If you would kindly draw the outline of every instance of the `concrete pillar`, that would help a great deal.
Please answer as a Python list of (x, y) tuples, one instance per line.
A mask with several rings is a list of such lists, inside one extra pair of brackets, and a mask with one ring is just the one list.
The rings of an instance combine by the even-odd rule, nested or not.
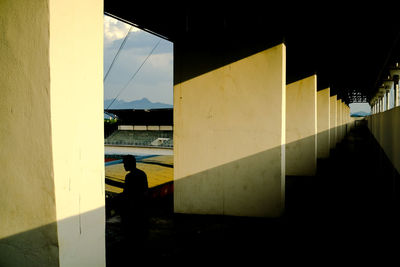
[(346, 136), (348, 132), (347, 121), (347, 106), (344, 102), (343, 105), (343, 124), (344, 132), (344, 136)]
[(380, 99), (380, 112), (384, 112), (385, 110), (385, 100), (386, 90), (384, 85), (381, 85), (379, 88), (378, 94)]
[(310, 176), (315, 175), (316, 170), (317, 146), (316, 148), (317, 120), (317, 77), (315, 75), (290, 84), (286, 86), (286, 175), (297, 176)]
[(342, 114), (342, 134), (343, 136), (342, 135), (343, 139), (347, 133), (346, 124), (346, 112), (345, 107), (346, 105), (344, 101), (343, 100), (341, 104)]
[(325, 89), (317, 92), (317, 133), (318, 131), (317, 140), (317, 158), (325, 158), (329, 157), (330, 145), (330, 87)]
[(330, 97), (330, 148), (332, 149), (336, 147), (337, 139), (337, 95), (335, 95)]
[(344, 102), (342, 102), (342, 122), (344, 130), (343, 132), (344, 136), (347, 134), (346, 121), (346, 103)]
[(342, 118), (342, 101), (343, 100), (339, 99), (337, 101), (337, 142), (339, 143), (341, 142), (343, 137)]
[(0, 202), (0, 266), (105, 266), (104, 165), (103, 112), (103, 1), (98, 0), (82, 1), (57, 1), (53, 0), (31, 1), (18, 1), (6, 0), (1, 2), (0, 15), (0, 30), (1, 34), (0, 51), (1, 62), (0, 69), (0, 115), (2, 119), (0, 126), (0, 167), (1, 171)]
[(386, 92), (385, 92), (382, 97), (382, 112), (386, 111)]
[(393, 77), (394, 87), (393, 85), (394, 102), (394, 107), (400, 106), (399, 105), (399, 75), (394, 75)]
[(390, 97), (391, 93), (390, 92), (393, 85), (393, 81), (391, 77), (389, 76), (384, 80), (383, 85), (385, 101), (384, 106), (385, 104), (385, 111), (389, 110), (390, 108)]
[[(174, 209), (175, 213), (209, 214), (262, 217), (279, 217), (284, 210), (285, 170), (284, 145), (285, 140), (286, 68), (286, 49), (284, 44), (279, 45), (178, 83), (174, 87)], [(196, 61), (187, 60), (191, 55), (196, 56), (198, 51), (194, 50), (192, 55), (188, 52), (184, 55), (187, 61), (177, 58), (175, 69), (177, 73), (196, 67)]]
[(385, 111), (390, 109), (390, 92), (391, 91), (387, 90), (385, 96), (385, 109), (386, 107)]
[(377, 112), (375, 113), (380, 113), (381, 110), (380, 109), (381, 106), (380, 101), (380, 96), (378, 96), (377, 99), (377, 111), (376, 109)]
[(349, 133), (350, 129), (350, 107), (347, 105), (345, 106), (346, 110), (346, 124), (347, 134)]
[(399, 65), (397, 62), (394, 67), (389, 69), (390, 76), (393, 78), (394, 99), (394, 107), (400, 106), (399, 105), (399, 82), (400, 70)]

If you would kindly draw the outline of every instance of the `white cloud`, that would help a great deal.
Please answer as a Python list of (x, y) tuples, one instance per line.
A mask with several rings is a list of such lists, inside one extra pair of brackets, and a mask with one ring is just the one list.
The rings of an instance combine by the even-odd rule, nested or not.
[(172, 53), (164, 53), (162, 54), (154, 54), (149, 58), (148, 63), (152, 68), (156, 70), (160, 69), (164, 70), (172, 67), (173, 56)]
[[(122, 39), (125, 37), (131, 26), (131, 25), (127, 24), (123, 22), (113, 18), (105, 15), (104, 18), (104, 38), (105, 44), (109, 44), (116, 40)], [(141, 30), (133, 26), (131, 30), (133, 32), (137, 32), (141, 31)]]
[[(128, 101), (145, 97), (154, 102), (160, 102), (172, 104), (173, 100), (173, 43), (163, 40), (127, 87), (121, 93), (117, 99)], [(104, 99), (114, 99), (143, 62), (159, 39), (158, 37), (134, 27), (131, 34), (104, 84)], [(122, 40), (126, 35), (131, 26), (108, 16), (104, 16), (104, 71), (107, 71), (120, 46)]]

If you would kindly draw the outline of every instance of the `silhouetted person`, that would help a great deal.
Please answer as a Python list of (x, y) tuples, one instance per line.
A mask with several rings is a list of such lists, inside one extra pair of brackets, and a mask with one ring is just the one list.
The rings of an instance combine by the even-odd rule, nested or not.
[(148, 202), (148, 183), (146, 174), (141, 170), (136, 168), (136, 161), (135, 157), (131, 155), (123, 156), (124, 169), (130, 173), (126, 174), (124, 188), (122, 195), (122, 200), (123, 200), (121, 213), (122, 225), (128, 239), (126, 245), (137, 248), (142, 248), (148, 233), (147, 200)]

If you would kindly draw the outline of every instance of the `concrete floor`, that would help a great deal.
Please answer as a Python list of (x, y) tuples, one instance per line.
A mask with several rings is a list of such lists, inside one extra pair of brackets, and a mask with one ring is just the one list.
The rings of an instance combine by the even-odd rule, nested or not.
[[(292, 262), (323, 266), (330, 264), (356, 264), (367, 263), (380, 266), (392, 265), (399, 262), (397, 255), (399, 248), (399, 175), (393, 168), (376, 143), (365, 125), (361, 124), (356, 128), (332, 151), (329, 159), (318, 161), (318, 171), (315, 177), (286, 177), (286, 213), (281, 219), (268, 219), (221, 216), (182, 215), (173, 213), (173, 199), (169, 197), (151, 203), (148, 238), (140, 249), (129, 249), (126, 245), (124, 235), (121, 231), (119, 217), (115, 216), (107, 220), (107, 266), (133, 266), (156, 265), (169, 263), (190, 265), (202, 262), (212, 266), (221, 263), (236, 263), (242, 259), (249, 266), (278, 262), (282, 264)], [(139, 259), (146, 259), (146, 264), (138, 264)]]

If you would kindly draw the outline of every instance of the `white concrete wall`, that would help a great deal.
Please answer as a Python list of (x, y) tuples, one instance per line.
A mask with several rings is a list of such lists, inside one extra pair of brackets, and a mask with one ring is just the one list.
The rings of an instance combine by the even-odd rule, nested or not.
[(118, 130), (134, 130), (134, 126), (132, 125), (118, 125)]
[(0, 3), (0, 57), (2, 63), (0, 67), (0, 82), (3, 88), (0, 92), (0, 115), (2, 119), (0, 134), (1, 149), (0, 156), (1, 181), (0, 194), (0, 266), (105, 266), (104, 174), (103, 117), (103, 2), (98, 0), (80, 1), (58, 1), (54, 0), (26, 1), (4, 1)]
[(149, 126), (143, 125), (119, 125), (118, 128), (118, 130), (143, 130), (141, 131), (151, 130), (156, 131), (161, 130), (165, 130), (172, 131), (174, 127), (170, 126), (166, 126), (148, 125)]
[(340, 143), (342, 141), (343, 137), (342, 117), (342, 101), (343, 100), (339, 99), (337, 101), (337, 135), (337, 143)]
[(333, 149), (336, 147), (337, 139), (337, 95), (335, 95), (330, 97), (330, 148)]
[(58, 252), (55, 193), (53, 175), (51, 132), (49, 42), (49, 20), (48, 1), (25, 1), (1, 0), (0, 5), (0, 110), (0, 172), (0, 266), (58, 266), (59, 261)]
[(159, 131), (160, 130), (160, 126), (155, 126), (149, 125), (148, 127), (147, 125), (147, 130)]
[(317, 158), (328, 158), (330, 151), (330, 115), (331, 117), (330, 110), (330, 88), (326, 88), (317, 92), (317, 151)]
[(286, 86), (286, 175), (303, 176), (311, 176), (315, 174), (316, 170), (317, 148), (317, 141), (316, 137), (317, 131), (317, 79), (316, 75), (314, 75), (290, 84)]
[(135, 130), (146, 131), (147, 130), (147, 126), (145, 125), (134, 125), (133, 129)]
[(160, 126), (160, 130), (172, 131), (173, 130), (173, 126)]
[[(285, 176), (284, 162), (285, 121), (285, 83), (286, 57), (285, 46), (281, 44), (178, 84), (174, 88), (174, 211), (180, 213), (234, 215), (239, 216), (274, 217), (280, 216), (284, 209)], [(192, 67), (180, 65), (177, 70)]]
[(50, 22), (50, 51), (49, 56), (51, 81), (50, 86), (52, 137), (52, 149), (54, 172), (55, 196), (57, 211), (57, 222), (60, 266), (105, 266), (105, 220), (104, 203), (105, 199), (104, 182), (103, 76), (103, 0), (73, 0), (67, 1), (49, 0)]

